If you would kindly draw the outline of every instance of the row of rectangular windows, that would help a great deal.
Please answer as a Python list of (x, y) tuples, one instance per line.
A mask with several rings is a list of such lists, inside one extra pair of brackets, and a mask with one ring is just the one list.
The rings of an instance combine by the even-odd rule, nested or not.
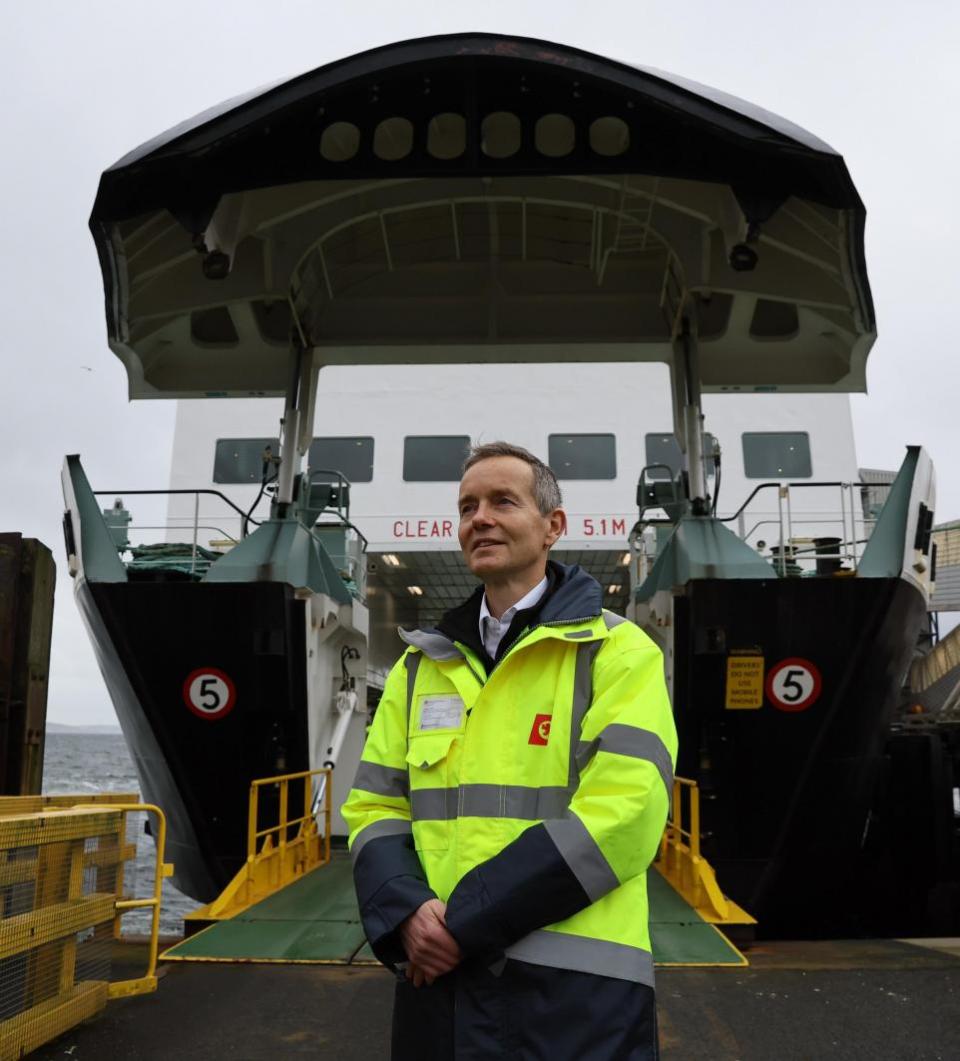
[[(760, 479), (799, 479), (813, 476), (808, 433), (804, 432), (746, 432), (742, 436), (745, 477)], [(548, 463), (560, 480), (609, 480), (617, 478), (616, 443), (614, 434), (555, 434), (548, 437)], [(409, 482), (451, 482), (460, 480), (462, 466), (470, 447), (470, 436), (411, 436), (404, 438), (403, 479)], [(280, 454), (277, 438), (219, 439), (216, 444), (213, 480), (218, 483), (258, 483), (276, 470), (270, 459)], [(322, 472), (340, 472), (352, 483), (365, 483), (373, 480), (374, 441), (372, 437), (316, 438), (310, 448), (308, 462), (315, 482), (328, 478)], [(666, 467), (675, 475), (681, 464), (680, 446), (672, 433), (650, 433), (645, 436), (646, 464), (666, 466), (653, 473), (652, 478), (667, 478)], [(705, 434), (705, 452), (712, 453), (715, 445), (713, 437)]]

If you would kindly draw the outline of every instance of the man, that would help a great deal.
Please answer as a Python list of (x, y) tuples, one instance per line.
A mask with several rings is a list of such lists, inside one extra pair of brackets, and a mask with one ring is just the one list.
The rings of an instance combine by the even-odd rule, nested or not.
[(390, 673), (343, 815), (348, 820), (355, 881), (364, 927), (376, 957), (402, 974), (397, 987), (393, 1026), (393, 1061), (508, 1058), (559, 1061), (631, 1061), (656, 1057), (656, 1023), (646, 895), (646, 871), (657, 850), (668, 808), (677, 741), (659, 651), (636, 626), (602, 609), (602, 588), (584, 571), (547, 560), (567, 523), (556, 478), (548, 467), (524, 449), (500, 442), (475, 448), (466, 463), (459, 493), (459, 541), (470, 570), (483, 584), (468, 601), (447, 613), (436, 629), (400, 633), (410, 647)]

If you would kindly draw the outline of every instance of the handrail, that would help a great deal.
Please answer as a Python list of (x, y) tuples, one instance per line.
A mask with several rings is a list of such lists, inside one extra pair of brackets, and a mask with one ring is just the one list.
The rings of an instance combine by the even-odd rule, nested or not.
[[(329, 861), (332, 808), (329, 792), (332, 772), (328, 767), (253, 780), (250, 786), (250, 797), (248, 809), (248, 829), (247, 858), (254, 859), (257, 855), (257, 841), (262, 837), (271, 837), (274, 833), (278, 834), (277, 849), (284, 853), (287, 845), (287, 835), (289, 828), (296, 825), (303, 829), (307, 822), (315, 822), (316, 814), (312, 786), (306, 783), (306, 779), (323, 775), (323, 782), (318, 793), (318, 801), (322, 798), (324, 802), (324, 817), (325, 861)], [(277, 824), (261, 830), (257, 829), (259, 810), (259, 792), (261, 788), (279, 784), (279, 820)], [(304, 814), (295, 818), (288, 818), (289, 802), (289, 781), (304, 780)]]
[(156, 815), (156, 827), (153, 833), (155, 852), (155, 865), (153, 893), (150, 897), (131, 899), (116, 898), (115, 909), (121, 917), (124, 912), (137, 909), (148, 909), (152, 910), (147, 971), (143, 976), (119, 981), (111, 981), (108, 986), (108, 998), (128, 997), (153, 992), (157, 986), (156, 972), (159, 947), (159, 927), (163, 880), (173, 874), (174, 865), (164, 862), (166, 838), (166, 817), (160, 807), (154, 804), (130, 802), (129, 803), (87, 804), (80, 803), (72, 806), (72, 810), (121, 811), (124, 815), (141, 812)]
[[(186, 916), (185, 920), (193, 924), (202, 924), (231, 918), (330, 860), (332, 812), (332, 770), (327, 767), (257, 779), (251, 782), (248, 803), (247, 858), (234, 877), (214, 901)], [(276, 785), (279, 789), (278, 822), (259, 829), (260, 789)], [(290, 818), (289, 783), (303, 780), (303, 813)], [(317, 814), (321, 799), (323, 803), (324, 829), (321, 838), (317, 825)], [(315, 797), (310, 778), (322, 778)], [(289, 831), (297, 826), (296, 835), (290, 840)]]
[[(178, 488), (176, 489), (148, 489), (126, 490), (93, 490), (92, 493), (96, 496), (105, 495), (112, 495), (116, 497), (139, 495), (194, 495), (205, 494), (218, 497), (242, 517), (246, 516), (245, 512), (225, 495), (219, 491), (207, 488)], [(252, 522), (259, 526), (261, 522), (247, 516), (249, 522)]]
[(840, 488), (876, 486), (878, 484), (872, 484), (860, 481), (827, 481), (793, 482), (771, 481), (757, 485), (742, 504), (738, 510), (728, 517), (717, 517), (717, 522), (732, 522), (740, 517), (755, 496), (763, 490), (772, 488), (781, 489), (785, 487), (789, 489), (798, 488)]
[[(682, 777), (674, 777), (670, 814), (662, 837), (657, 866), (660, 872), (671, 885), (707, 922), (715, 924), (754, 924), (755, 920), (720, 890), (713, 869), (702, 856), (700, 844), (700, 812), (698, 782)], [(687, 827), (684, 829), (684, 791), (688, 792), (687, 805)]]

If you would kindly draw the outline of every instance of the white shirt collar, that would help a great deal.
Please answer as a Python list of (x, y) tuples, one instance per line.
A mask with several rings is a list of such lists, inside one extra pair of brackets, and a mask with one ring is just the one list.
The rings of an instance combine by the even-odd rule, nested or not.
[(500, 642), (518, 611), (532, 607), (539, 602), (548, 587), (548, 579), (545, 575), (540, 582), (517, 602), (505, 611), (498, 620), (490, 612), (485, 591), (482, 598), (479, 617), (479, 631), (488, 655), (494, 659)]

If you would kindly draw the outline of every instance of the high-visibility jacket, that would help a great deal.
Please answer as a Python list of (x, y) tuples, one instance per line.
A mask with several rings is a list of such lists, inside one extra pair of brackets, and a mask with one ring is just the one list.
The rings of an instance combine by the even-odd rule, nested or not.
[(389, 675), (343, 815), (348, 823), (361, 916), (374, 953), (388, 965), (404, 959), (396, 928), (425, 900), (435, 896), (447, 903), (446, 923), (466, 955), (494, 966), (501, 959), (653, 986), (645, 873), (657, 850), (668, 810), (676, 751), (676, 735), (659, 650), (637, 626), (601, 609), (602, 590), (590, 576), (572, 567), (531, 627), (509, 647), (488, 676), (473, 650), (435, 630), (402, 634), (410, 646)]

